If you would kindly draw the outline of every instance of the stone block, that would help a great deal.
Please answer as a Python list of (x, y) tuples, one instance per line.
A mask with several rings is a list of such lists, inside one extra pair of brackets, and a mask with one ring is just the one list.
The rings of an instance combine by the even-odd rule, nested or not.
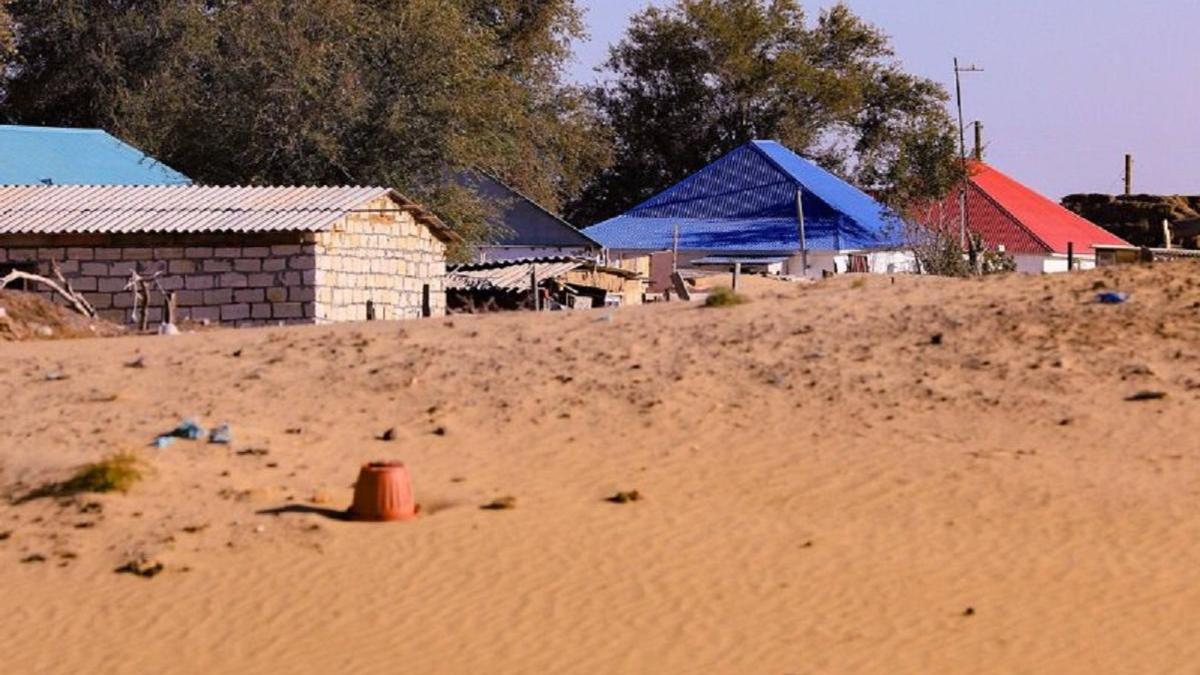
[(122, 251), (120, 248), (110, 247), (98, 247), (94, 249), (94, 260), (105, 260), (109, 261), (120, 260), (122, 256)]
[(108, 272), (108, 264), (100, 262), (85, 262), (81, 264), (80, 273), (85, 276), (107, 276)]
[(300, 255), (302, 252), (302, 247), (299, 245), (272, 245), (270, 248), (270, 254), (274, 256), (289, 256)]
[(265, 258), (272, 254), (270, 247), (244, 247), (242, 250), (242, 257), (247, 258)]
[(204, 305), (223, 305), (233, 302), (233, 290), (229, 288), (220, 288), (216, 289), (204, 291), (203, 296)]
[(299, 303), (285, 302), (287, 303), (278, 303), (273, 305), (273, 317), (282, 319), (297, 318), (303, 318), (303, 306)]
[(168, 265), (168, 271), (172, 274), (190, 274), (196, 271), (196, 263), (194, 260), (178, 259), (176, 260), (171, 260)]
[(189, 247), (185, 249), (185, 257), (193, 259), (204, 259), (211, 258), (214, 253), (214, 249), (211, 247)]
[(204, 272), (231, 272), (233, 269), (233, 262), (229, 260), (224, 260), (208, 259), (203, 261), (201, 266)]
[(101, 292), (123, 292), (127, 283), (126, 279), (118, 277), (105, 277), (99, 279), (97, 289)]
[(70, 247), (66, 249), (66, 254), (68, 259), (84, 261), (87, 260), (93, 260), (95, 256), (95, 249), (88, 247)]
[(245, 274), (235, 273), (226, 273), (221, 275), (219, 283), (221, 287), (230, 288), (240, 288), (248, 286), (248, 279)]
[(177, 306), (193, 306), (203, 304), (203, 291), (195, 290), (182, 290), (177, 292)]
[(288, 291), (288, 299), (293, 302), (311, 302), (315, 301), (315, 289), (311, 287), (291, 287)]
[(66, 256), (65, 248), (53, 247), (51, 248), (41, 248), (37, 249), (37, 257), (42, 260), (63, 260)]
[(109, 264), (109, 276), (118, 276), (128, 278), (131, 272), (138, 269), (138, 263), (135, 261), (116, 261)]
[(271, 318), (271, 311), (272, 305), (268, 303), (258, 303), (251, 306), (251, 316), (255, 319), (267, 319)]
[(287, 268), (287, 259), (282, 257), (273, 257), (262, 260), (262, 271), (281, 271)]
[(22, 248), (9, 249), (8, 259), (12, 262), (34, 262), (37, 258), (36, 249)]
[(255, 258), (242, 258), (234, 260), (233, 268), (238, 272), (259, 272), (262, 268), (262, 260)]
[(287, 301), (287, 289), (282, 287), (274, 287), (266, 289), (265, 296), (267, 300), (273, 303), (279, 303)]
[(160, 277), (159, 282), (163, 289), (170, 291), (178, 290), (184, 287), (184, 281), (185, 277), (181, 276), (163, 276), (165, 277)]
[(154, 258), (157, 260), (164, 260), (179, 259), (184, 257), (184, 249), (181, 247), (156, 247), (154, 250)]
[(213, 276), (205, 275), (194, 275), (186, 277), (185, 288), (193, 290), (198, 290), (211, 289), (215, 287), (215, 280)]
[(124, 248), (122, 251), (122, 260), (129, 260), (139, 261), (143, 260), (150, 260), (154, 258), (154, 253), (152, 248)]
[(77, 260), (64, 260), (59, 263), (60, 269), (64, 275), (69, 276), (78, 275), (81, 263)]
[(248, 289), (238, 290), (233, 294), (235, 302), (242, 303), (260, 303), (264, 301), (265, 294), (263, 289), (253, 288), (255, 289)]
[(306, 270), (315, 269), (315, 259), (313, 256), (302, 255), (290, 257), (288, 261), (289, 268), (295, 270)]
[(213, 307), (197, 306), (190, 309), (191, 319), (195, 321), (207, 320), (214, 321), (219, 321), (221, 318), (221, 308), (217, 307)]
[(264, 288), (276, 285), (276, 275), (268, 273), (253, 273), (247, 276), (247, 287)]
[(113, 294), (112, 297), (112, 306), (116, 308), (131, 308), (133, 305), (133, 293), (129, 292), (123, 292), (125, 293)]
[(78, 277), (71, 280), (73, 286), (76, 290), (81, 292), (96, 291), (98, 287), (98, 281), (96, 277)]
[(221, 321), (234, 321), (250, 319), (250, 306), (246, 304), (229, 304), (220, 306), (220, 317)]
[(220, 258), (236, 258), (241, 256), (241, 247), (218, 247), (213, 250), (213, 257)]

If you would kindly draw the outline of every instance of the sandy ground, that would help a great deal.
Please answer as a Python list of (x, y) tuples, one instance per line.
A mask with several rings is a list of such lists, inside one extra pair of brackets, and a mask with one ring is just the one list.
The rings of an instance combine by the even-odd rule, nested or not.
[[(841, 278), (812, 285), (754, 284), (752, 303), (722, 310), (675, 304), (581, 313), (464, 317), (426, 322), (213, 332), (209, 334), (0, 344), (0, 377), (6, 386), (0, 437), (0, 632), (4, 673), (946, 673), (1158, 673), (1194, 671), (1200, 656), (1200, 265), (1178, 265), (1043, 278), (1015, 277), (982, 280)], [(425, 515), (407, 524), (341, 522), (324, 511), (348, 506), (359, 463), (382, 457), (408, 462)], [(154, 473), (129, 493), (13, 502), (84, 463), (123, 449), (139, 451)], [(186, 416), (234, 426), (230, 447), (183, 441), (157, 451), (147, 443)], [(150, 580), (112, 571), (136, 555), (162, 561), (166, 570)], [(1093, 303), (1100, 285), (1134, 293), (1124, 306)], [(633, 488), (646, 499), (617, 506), (603, 498)], [(483, 511), (480, 504), (511, 494), (515, 510)], [(1166, 393), (1160, 400), (1126, 401), (1141, 390)], [(395, 442), (374, 439), (394, 426)]]

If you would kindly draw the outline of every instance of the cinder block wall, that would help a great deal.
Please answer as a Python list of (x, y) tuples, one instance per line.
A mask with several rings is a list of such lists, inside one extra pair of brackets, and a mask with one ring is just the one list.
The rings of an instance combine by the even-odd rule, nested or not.
[[(200, 237), (183, 237), (166, 235), (111, 237), (66, 236), (45, 238), (22, 245), (0, 248), (0, 264), (33, 264), (40, 275), (51, 276), (51, 261), (58, 261), (65, 278), (92, 303), (102, 317), (118, 323), (132, 323), (133, 293), (126, 289), (132, 269), (145, 276), (161, 269), (159, 280), (164, 291), (177, 293), (177, 320), (206, 320), (236, 325), (314, 322), (315, 245), (310, 237), (295, 233), (289, 235)], [(152, 324), (162, 321), (163, 297), (156, 291), (151, 293), (149, 315)], [(46, 290), (43, 294), (54, 301), (58, 298)]]
[(367, 301), (372, 302), (377, 320), (421, 318), (424, 310), (424, 286), (428, 285), (429, 307), (431, 316), (445, 315), (445, 245), (409, 213), (396, 210), (390, 199), (382, 198), (368, 204), (365, 208), (344, 218), (330, 231), (318, 233), (315, 238), (316, 290), (315, 316), (318, 322), (354, 321), (367, 319)]
[[(163, 269), (160, 280), (164, 290), (177, 292), (177, 320), (205, 320), (238, 326), (367, 320), (367, 300), (373, 302), (377, 320), (415, 319), (423, 315), (424, 285), (428, 285), (431, 316), (445, 315), (445, 246), (428, 229), (385, 197), (337, 221), (329, 231), (318, 233), (259, 233), (239, 235), (88, 235), (12, 236), (0, 239), (0, 265), (30, 265), (38, 273), (50, 277), (52, 261), (58, 261), (65, 278), (93, 304), (103, 318), (120, 323), (132, 323), (133, 292), (124, 290), (134, 269), (145, 275)], [(162, 321), (163, 297), (153, 291), (149, 316), (152, 325)], [(58, 301), (48, 290), (42, 295)]]

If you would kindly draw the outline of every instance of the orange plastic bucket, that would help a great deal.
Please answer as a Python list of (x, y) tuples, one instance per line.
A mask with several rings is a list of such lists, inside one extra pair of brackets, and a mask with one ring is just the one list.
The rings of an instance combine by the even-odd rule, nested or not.
[(362, 466), (355, 488), (353, 503), (350, 509), (350, 514), (355, 520), (372, 521), (387, 521), (406, 520), (416, 517), (417, 507), (414, 500), (409, 472), (402, 462), (372, 462)]

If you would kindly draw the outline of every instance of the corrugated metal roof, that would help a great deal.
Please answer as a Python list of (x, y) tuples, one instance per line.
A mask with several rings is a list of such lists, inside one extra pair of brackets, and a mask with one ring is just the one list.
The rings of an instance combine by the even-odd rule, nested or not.
[[(985, 163), (972, 161), (970, 167), (971, 173), (967, 195), (967, 221), (969, 229), (980, 236), (989, 247), (1003, 246), (1008, 254), (1067, 254), (1068, 243), (1073, 243), (1076, 253), (1082, 255), (1092, 253), (1095, 245), (1128, 245), (1124, 240), (1065, 208)], [(955, 190), (940, 204), (942, 225), (954, 233), (958, 233), (960, 205), (959, 191)]]
[(185, 233), (310, 231), (325, 230), (344, 215), (362, 209), (366, 203), (385, 195), (393, 199), (399, 209), (414, 212), (418, 219), (446, 238), (456, 238), (435, 216), (397, 193), (383, 187), (211, 187), (189, 186), (0, 186), (0, 234)]
[(113, 185), (186, 185), (192, 183), (188, 177), (101, 130), (0, 125), (0, 185), (77, 185), (90, 184)]
[(806, 241), (809, 250), (845, 250), (887, 248), (902, 243), (904, 226), (901, 220), (869, 196), (774, 141), (754, 141), (735, 150), (695, 174), (622, 215), (586, 229), (585, 233), (613, 249), (658, 250), (672, 248), (674, 228), (679, 226), (681, 250), (736, 252), (794, 252), (800, 249), (799, 223), (796, 212), (797, 189), (802, 191)]
[(510, 291), (520, 291), (529, 290), (531, 275), (535, 270), (538, 280), (552, 279), (585, 265), (588, 261), (579, 258), (565, 257), (546, 257), (470, 264), (457, 267), (448, 273), (446, 284), (449, 289), (488, 289), (492, 288)]

